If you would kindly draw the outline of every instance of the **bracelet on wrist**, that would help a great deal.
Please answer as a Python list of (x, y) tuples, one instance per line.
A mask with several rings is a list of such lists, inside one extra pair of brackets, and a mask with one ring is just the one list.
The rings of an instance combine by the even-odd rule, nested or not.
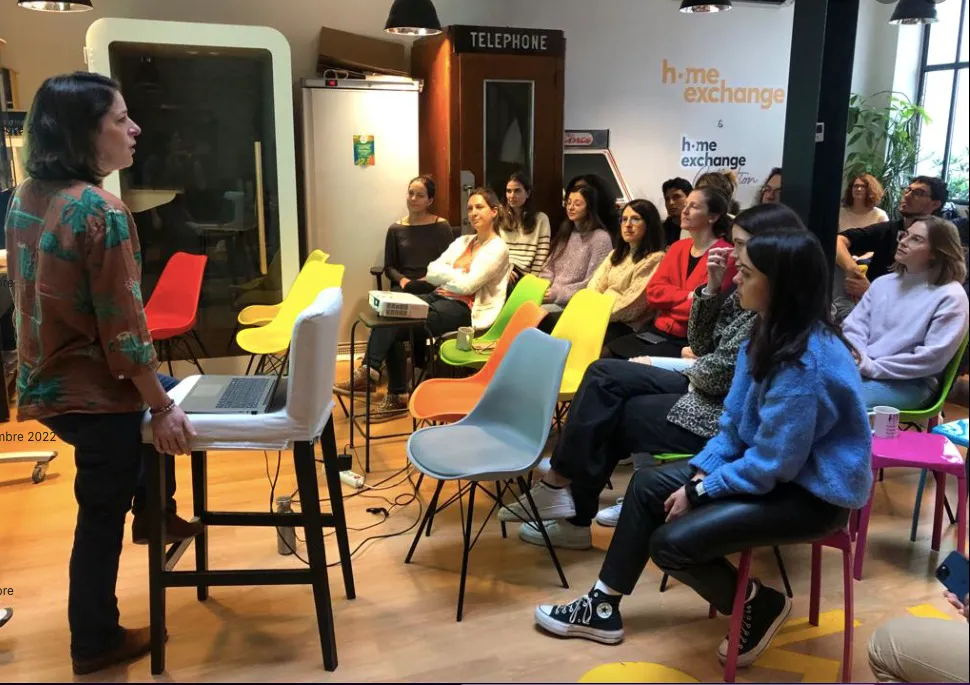
[(174, 400), (170, 399), (168, 403), (164, 406), (158, 409), (152, 408), (150, 409), (150, 413), (152, 417), (160, 416), (168, 413), (172, 411), (176, 405)]

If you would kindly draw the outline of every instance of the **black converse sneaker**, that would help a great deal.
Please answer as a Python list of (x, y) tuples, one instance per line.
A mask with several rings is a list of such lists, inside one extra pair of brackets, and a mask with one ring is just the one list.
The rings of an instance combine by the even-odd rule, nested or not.
[(562, 637), (579, 637), (606, 644), (617, 644), (623, 640), (622, 620), (618, 609), (621, 596), (611, 596), (593, 588), (590, 593), (579, 598), (567, 605), (539, 605), (535, 611), (535, 622), (549, 632)]
[[(744, 606), (744, 614), (742, 618), (737, 665), (741, 667), (747, 667), (757, 660), (766, 650), (771, 641), (789, 617), (792, 609), (792, 602), (786, 595), (762, 584), (754, 579), (750, 585), (749, 595)], [(719, 662), (725, 663), (727, 659), (729, 636), (725, 636), (718, 649)]]

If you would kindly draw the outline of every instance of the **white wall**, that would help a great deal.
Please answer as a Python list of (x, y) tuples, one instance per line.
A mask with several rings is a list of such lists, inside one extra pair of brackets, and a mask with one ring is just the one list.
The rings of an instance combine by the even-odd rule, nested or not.
[(727, 13), (705, 16), (680, 14), (673, 0), (607, 0), (592, 8), (588, 0), (532, 0), (516, 5), (514, 18), (519, 25), (565, 30), (567, 43), (565, 127), (611, 129), (611, 147), (633, 195), (659, 202), (662, 182), (673, 175), (693, 179), (702, 169), (681, 168), (681, 136), (718, 142), (718, 153), (745, 156), (747, 181), (738, 197), (746, 205), (772, 166), (781, 165), (786, 105), (774, 103), (768, 110), (756, 105), (686, 103), (683, 83), (663, 85), (662, 70), (665, 58), (681, 72), (689, 68), (718, 69), (720, 78), (735, 86), (753, 86), (787, 89), (793, 8), (769, 9), (738, 7)]
[(874, 0), (862, 0), (860, 4), (860, 12), (853, 69), (852, 92), (866, 96), (892, 90), (896, 66), (898, 37), (901, 31), (905, 33), (908, 27), (900, 27), (889, 24), (889, 20), (895, 8), (895, 4), (883, 4)]

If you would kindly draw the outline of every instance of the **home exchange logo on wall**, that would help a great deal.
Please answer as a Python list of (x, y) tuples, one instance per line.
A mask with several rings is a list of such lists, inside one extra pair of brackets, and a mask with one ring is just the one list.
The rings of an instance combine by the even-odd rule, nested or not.
[(661, 67), (661, 84), (683, 88), (683, 98), (686, 103), (695, 104), (757, 105), (764, 110), (768, 110), (777, 105), (784, 105), (786, 98), (786, 89), (760, 86), (736, 86), (722, 79), (718, 69), (714, 68), (695, 67), (679, 68), (664, 58)]

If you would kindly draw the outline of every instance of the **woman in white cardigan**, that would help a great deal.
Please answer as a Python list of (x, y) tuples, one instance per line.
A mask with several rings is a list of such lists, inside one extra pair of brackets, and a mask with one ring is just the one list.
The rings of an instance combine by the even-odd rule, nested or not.
[[(468, 325), (480, 330), (491, 326), (505, 302), (509, 270), (509, 249), (495, 229), (501, 205), (492, 190), (479, 188), (471, 193), (468, 202), (468, 218), (475, 231), (475, 235), (464, 235), (455, 240), (438, 259), (430, 263), (424, 280), (437, 287), (431, 294), (417, 295), (429, 304), (426, 327), (435, 337)], [(355, 371), (351, 380), (335, 385), (337, 394), (348, 394), (352, 383), (356, 392), (366, 390), (366, 372), (371, 373), (372, 389), (378, 384), (382, 364), (387, 366), (388, 386), (386, 395), (372, 421), (389, 420), (407, 411), (408, 402), (405, 359), (403, 344), (410, 336), (408, 327), (384, 327), (371, 330), (364, 363)]]

